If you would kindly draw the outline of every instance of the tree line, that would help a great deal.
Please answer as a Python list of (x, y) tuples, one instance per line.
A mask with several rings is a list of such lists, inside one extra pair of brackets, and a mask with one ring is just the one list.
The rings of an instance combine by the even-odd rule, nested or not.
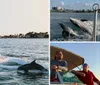
[(21, 34), (8, 35), (6, 35), (0, 36), (0, 38), (49, 38), (48, 32), (38, 32), (40, 33), (34, 32), (29, 32), (25, 34), (19, 33)]

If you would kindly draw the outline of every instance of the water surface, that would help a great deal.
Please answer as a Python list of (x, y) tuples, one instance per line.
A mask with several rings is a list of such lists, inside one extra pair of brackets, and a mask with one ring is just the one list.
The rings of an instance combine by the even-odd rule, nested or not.
[(40, 64), (46, 68), (48, 69), (49, 60), (48, 55), (48, 43), (49, 43), (48, 39), (0, 39), (0, 85), (48, 85), (49, 83), (49, 77), (48, 73), (47, 73), (43, 75), (22, 75), (17, 73), (17, 68), (22, 65), (25, 64), (32, 62), (35, 58), (36, 59), (36, 63)]

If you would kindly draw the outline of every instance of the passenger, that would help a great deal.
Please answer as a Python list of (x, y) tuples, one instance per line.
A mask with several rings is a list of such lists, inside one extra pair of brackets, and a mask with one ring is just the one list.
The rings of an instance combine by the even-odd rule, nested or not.
[(79, 79), (80, 80), (85, 84), (88, 85), (94, 85), (94, 82), (98, 84), (99, 85), (100, 85), (100, 82), (89, 69), (89, 68), (88, 64), (84, 63), (86, 64), (83, 64), (83, 70), (82, 71), (78, 71), (72, 70), (71, 72), (75, 74)]
[(51, 67), (51, 79), (50, 77), (51, 81), (52, 82), (56, 81), (59, 82), (59, 80), (57, 76), (57, 72), (59, 68), (60, 70), (64, 71), (67, 71), (68, 70), (67, 66), (68, 66), (66, 61), (63, 60), (63, 55), (62, 51), (57, 51), (55, 55), (55, 59), (53, 61), (52, 59), (50, 63)]

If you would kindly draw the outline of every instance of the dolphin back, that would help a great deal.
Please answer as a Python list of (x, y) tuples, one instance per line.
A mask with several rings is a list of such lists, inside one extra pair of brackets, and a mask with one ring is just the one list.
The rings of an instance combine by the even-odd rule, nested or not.
[[(30, 63), (30, 65), (32, 65), (32, 67), (39, 70), (44, 70), (47, 71), (47, 69), (46, 69), (42, 65), (36, 63), (36, 60), (34, 60), (33, 62)], [(33, 67), (34, 66), (34, 67)]]
[(28, 74), (29, 70), (36, 70), (45, 71), (49, 71), (41, 65), (36, 63), (35, 61), (37, 60), (35, 60), (31, 62), (31, 63), (23, 65), (19, 67), (18, 67), (17, 71), (23, 70), (26, 74), (27, 72)]

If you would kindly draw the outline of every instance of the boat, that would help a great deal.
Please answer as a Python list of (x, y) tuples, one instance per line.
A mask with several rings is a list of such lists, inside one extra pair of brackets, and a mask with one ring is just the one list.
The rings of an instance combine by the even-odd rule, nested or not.
[[(63, 52), (63, 60), (67, 61), (68, 65), (68, 71), (66, 71), (66, 73), (75, 68), (83, 64), (84, 62), (84, 58), (81, 57), (83, 56), (80, 56), (74, 53), (69, 51), (62, 48), (59, 48), (54, 46), (50, 46), (50, 54), (51, 58), (50, 56), (51, 60), (54, 60), (55, 54), (56, 52), (60, 50), (61, 51)], [(51, 84), (60, 84), (58, 83), (62, 84), (65, 84), (62, 78), (62, 76), (61, 76), (59, 71), (58, 70), (57, 74), (59, 81), (60, 82), (51, 82)], [(67, 84), (66, 83), (66, 85), (67, 85)]]

